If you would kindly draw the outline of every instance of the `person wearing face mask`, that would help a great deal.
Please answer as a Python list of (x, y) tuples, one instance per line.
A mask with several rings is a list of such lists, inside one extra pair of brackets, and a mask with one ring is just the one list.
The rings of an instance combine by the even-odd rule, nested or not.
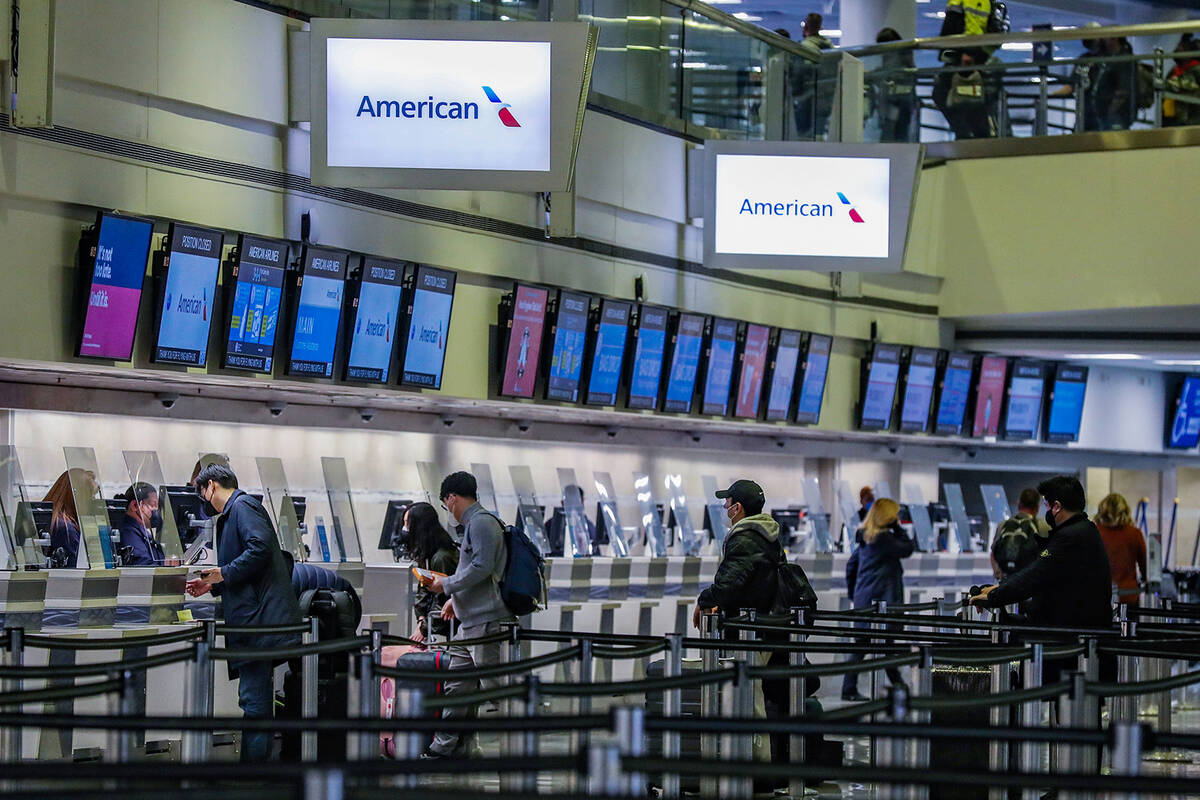
[[(855, 609), (869, 607), (881, 601), (891, 604), (904, 602), (903, 573), (902, 560), (912, 555), (916, 546), (899, 523), (899, 505), (891, 498), (879, 498), (873, 502), (865, 518), (863, 527), (857, 532), (858, 546), (848, 560), (846, 570), (847, 588)], [(857, 702), (869, 699), (860, 694), (857, 687), (858, 674), (846, 673), (843, 680), (842, 700)], [(899, 669), (889, 668), (886, 673), (894, 686), (901, 683), (902, 678)], [(847, 658), (847, 664), (864, 660), (864, 654), (858, 653)], [(855, 627), (867, 627), (868, 623), (855, 623)]]
[(165, 560), (162, 546), (154, 536), (161, 530), (163, 522), (159, 507), (158, 491), (151, 484), (139, 482), (130, 486), (123, 496), (127, 504), (126, 512), (120, 527), (120, 543), (122, 548), (129, 548), (123, 566), (162, 566)]
[[(267, 512), (259, 501), (239, 489), (236, 475), (225, 465), (211, 464), (201, 469), (194, 479), (194, 485), (204, 505), (205, 514), (216, 518), (217, 568), (203, 570), (198, 577), (187, 581), (186, 592), (194, 598), (210, 592), (222, 598), (221, 608), (224, 622), (237, 626), (266, 626), (299, 624), (300, 617), (297, 599), (293, 591), (289, 563), (282, 552)], [(228, 662), (230, 677), (239, 679), (238, 701), (247, 719), (269, 719), (273, 717), (274, 690), (273, 681), (275, 662), (270, 660)], [(225, 636), (226, 647), (233, 649), (265, 649), (282, 648), (300, 644), (300, 634), (231, 634)], [(271, 732), (245, 732), (242, 738), (241, 759), (244, 763), (270, 759), (273, 739)]]
[[(446, 575), (453, 575), (457, 569), (459, 560), (458, 546), (443, 527), (436, 511), (430, 503), (418, 502), (408, 508), (404, 517), (404, 532), (410, 557), (416, 566)], [(416, 627), (410, 638), (420, 642), (427, 641), (430, 634), (449, 636), (451, 624), (440, 615), (449, 598), (448, 594), (436, 594), (423, 584), (418, 590), (414, 608)]]

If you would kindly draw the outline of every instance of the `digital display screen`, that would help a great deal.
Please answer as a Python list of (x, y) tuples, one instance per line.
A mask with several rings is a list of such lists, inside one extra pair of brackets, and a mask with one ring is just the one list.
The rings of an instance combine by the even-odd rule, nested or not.
[(546, 395), (546, 399), (573, 402), (578, 402), (590, 303), (588, 296), (559, 290), (555, 325)]
[(999, 431), (1000, 416), (1008, 367), (1008, 359), (997, 356), (987, 356), (982, 359), (978, 378), (973, 429), (973, 436), (996, 436)]
[(385, 383), (391, 379), (391, 369), (403, 291), (404, 265), (393, 261), (363, 257), (357, 289), (358, 296), (351, 300), (354, 310), (354, 323), (345, 373), (346, 380)]
[(1010, 382), (1008, 401), (1004, 430), (1004, 438), (1015, 440), (1031, 439), (1036, 437), (1044, 398), (1045, 366), (1039, 362), (1017, 360), (1014, 365)]
[(131, 359), (140, 301), (149, 254), (153, 225), (151, 221), (101, 212), (97, 223), (96, 238), (91, 247), (88, 261), (83, 268), (91, 271), (87, 284), (87, 300), (78, 355), (84, 357), (123, 360)]
[(1174, 411), (1171, 427), (1167, 440), (1168, 447), (1182, 449), (1195, 448), (1200, 440), (1200, 376), (1188, 376), (1184, 380), (1179, 392), (1178, 403)]
[(417, 269), (414, 289), (409, 308), (409, 327), (406, 338), (402, 382), (406, 384), (439, 389), (441, 385), (456, 279), (454, 272), (421, 265)]
[(549, 291), (543, 288), (527, 286), (517, 286), (513, 298), (512, 315), (500, 395), (513, 397), (532, 398), (534, 393), (543, 336)]
[(876, 344), (868, 362), (862, 398), (861, 428), (868, 430), (886, 430), (891, 427), (892, 413), (899, 374), (900, 346), (896, 345)]
[(596, 405), (615, 406), (623, 366), (629, 319), (632, 307), (629, 303), (604, 299), (601, 304), (599, 322), (595, 338), (587, 389), (586, 403)]
[(169, 242), (166, 260), (166, 277), (161, 300), (157, 338), (153, 359), (157, 363), (170, 363), (205, 366), (224, 235), (216, 231), (190, 227), (172, 223), (168, 235)]
[(303, 252), (299, 296), (295, 312), (291, 356), (286, 371), (290, 375), (332, 378), (338, 334), (342, 316), (346, 271), (348, 257), (346, 253), (305, 246)]
[(961, 435), (963, 431), (964, 421), (967, 408), (974, 363), (974, 355), (962, 353), (953, 353), (949, 356), (944, 373), (935, 426), (936, 433), (946, 435)]
[(705, 316), (682, 313), (678, 317), (664, 404), (664, 411), (675, 413), (691, 413), (703, 342)]
[(736, 352), (738, 323), (732, 320), (714, 318), (702, 400), (702, 414), (726, 416), (728, 410)]
[(1088, 371), (1087, 367), (1060, 365), (1055, 370), (1054, 381), (1051, 391), (1050, 407), (1048, 416), (1046, 438), (1047, 442), (1063, 442), (1078, 441), (1085, 397)]
[(809, 340), (797, 409), (796, 418), (797, 423), (817, 424), (819, 421), (832, 345), (832, 337), (812, 333)]
[(902, 403), (900, 428), (901, 432), (922, 432), (927, 431), (937, 374), (938, 351), (933, 349), (919, 348), (912, 348), (907, 369), (904, 395)]
[(768, 421), (787, 420), (792, 400), (802, 341), (802, 333), (792, 330), (781, 330), (776, 347), (766, 415)]
[(259, 372), (271, 372), (281, 303), (284, 274), (288, 258), (288, 244), (242, 235), (238, 244), (238, 259), (233, 271), (234, 285), (229, 318), (230, 322), (224, 363), (224, 367)]
[(633, 361), (628, 404), (629, 408), (653, 409), (658, 407), (668, 318), (668, 309), (642, 305), (640, 310), (635, 351)]
[(737, 398), (735, 405), (735, 416), (741, 418), (757, 418), (765, 373), (770, 332), (769, 327), (755, 324), (747, 324), (743, 348), (743, 355), (739, 380)]

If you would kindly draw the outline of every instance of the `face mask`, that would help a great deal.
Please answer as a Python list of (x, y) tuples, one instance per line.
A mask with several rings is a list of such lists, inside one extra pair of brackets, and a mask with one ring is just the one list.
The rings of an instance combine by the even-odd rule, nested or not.
[(1048, 510), (1046, 511), (1045, 518), (1048, 524), (1052, 527), (1056, 526), (1056, 521), (1055, 516), (1052, 511)]
[(219, 513), (207, 498), (206, 500), (201, 494), (202, 506), (202, 510), (206, 518), (211, 518), (219, 516)]
[(163, 520), (161, 513), (159, 509), (153, 509), (150, 514), (149, 525), (149, 529), (154, 530), (158, 530), (162, 528)]

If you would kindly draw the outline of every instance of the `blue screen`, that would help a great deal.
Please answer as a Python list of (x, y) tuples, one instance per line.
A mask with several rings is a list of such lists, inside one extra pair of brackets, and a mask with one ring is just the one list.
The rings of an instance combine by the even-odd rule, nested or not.
[(901, 412), (901, 430), (912, 432), (924, 431), (928, 424), (928, 420), (936, 379), (937, 351), (914, 348), (910, 357)]
[(1086, 389), (1086, 368), (1072, 367), (1060, 367), (1054, 385), (1047, 426), (1047, 441), (1076, 441), (1079, 435)]
[(778, 345), (776, 350), (774, 367), (768, 400), (766, 417), (769, 421), (786, 419), (789, 413), (799, 359), (801, 342), (801, 334), (796, 331), (783, 330), (780, 334)]
[(300, 295), (296, 310), (291, 357), (288, 370), (289, 374), (331, 377), (339, 328), (341, 322), (346, 262), (346, 255), (306, 248)]
[(351, 333), (351, 343), (346, 372), (347, 379), (376, 382), (387, 382), (390, 378), (390, 370), (402, 293), (403, 265), (372, 259), (364, 259), (358, 295), (354, 329)]
[(957, 435), (961, 433), (968, 402), (973, 363), (971, 356), (951, 355), (944, 375), (942, 392), (937, 413), (936, 428), (938, 433)]
[(637, 343), (635, 350), (630, 388), (629, 404), (630, 408), (657, 408), (661, 382), (662, 365), (666, 340), (667, 311), (663, 309), (643, 307), (638, 325)]
[(560, 291), (550, 369), (546, 394), (547, 399), (577, 402), (585, 347), (588, 312), (590, 301), (587, 296)]
[(703, 395), (702, 414), (723, 415), (727, 413), (731, 388), (736, 349), (737, 323), (729, 320), (716, 319), (713, 324), (713, 331)]
[(629, 304), (605, 300), (601, 307), (601, 313), (588, 383), (587, 404), (615, 405), (624, 358), (630, 308)]
[(704, 317), (696, 315), (680, 314), (667, 386), (664, 408), (667, 412), (687, 413), (691, 411), (703, 340)]
[(1194, 448), (1200, 440), (1200, 377), (1190, 376), (1185, 379), (1179, 395), (1179, 404), (1175, 412), (1167, 445), (1173, 448)]
[(453, 272), (422, 266), (418, 269), (404, 359), (403, 382), (433, 388), (440, 389), (453, 300), (453, 295), (456, 276)]
[(1043, 401), (1044, 381), (1043, 367), (1039, 364), (1016, 362), (1010, 384), (1005, 429), (1005, 438), (1032, 438), (1036, 435)]
[(813, 335), (810, 340), (796, 417), (797, 422), (813, 424), (818, 423), (821, 409), (832, 341), (830, 337)]
[(862, 407), (863, 427), (880, 428), (890, 428), (891, 416), (899, 372), (899, 364), (891, 361), (882, 361), (876, 358), (870, 364)]
[(219, 233), (172, 225), (170, 254), (160, 313), (160, 321), (154, 361), (162, 363), (175, 363), (202, 366), (206, 363), (214, 294), (217, 281), (223, 236)]
[(270, 373), (273, 365), (273, 356), (287, 255), (287, 245), (243, 236), (239, 243), (239, 261), (230, 318), (230, 325), (224, 366)]

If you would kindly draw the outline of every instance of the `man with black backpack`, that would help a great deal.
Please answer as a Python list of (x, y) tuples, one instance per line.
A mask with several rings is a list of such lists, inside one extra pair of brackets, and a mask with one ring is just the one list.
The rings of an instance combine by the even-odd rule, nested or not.
[[(501, 583), (504, 579), (508, 556), (503, 524), (477, 501), (477, 480), (468, 472), (456, 472), (447, 476), (441, 484), (440, 497), (443, 506), (457, 522), (461, 540), (459, 561), (454, 576), (434, 578), (429, 587), (431, 592), (450, 596), (442, 611), (443, 619), (460, 621), (453, 640), (474, 640), (500, 632), (502, 623), (516, 620), (501, 596)], [(502, 641), (451, 648), (450, 670), (488, 666), (503, 663)], [(460, 734), (439, 732), (422, 758), (431, 759), (448, 757), (454, 754), (459, 745)], [(443, 693), (449, 695), (474, 689), (461, 681), (446, 680)], [(480, 681), (482, 689), (496, 688), (501, 684), (498, 678), (485, 678)], [(443, 710), (443, 720), (457, 715), (458, 709)]]

